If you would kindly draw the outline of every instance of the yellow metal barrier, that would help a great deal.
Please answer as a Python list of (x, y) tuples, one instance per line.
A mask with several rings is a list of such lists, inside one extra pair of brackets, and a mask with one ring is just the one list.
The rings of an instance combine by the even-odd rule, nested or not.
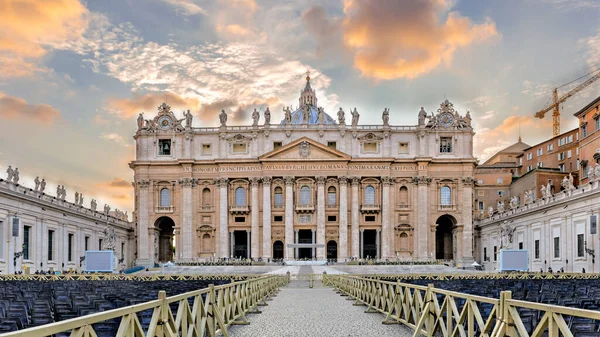
[[(265, 301), (275, 294), (280, 286), (287, 284), (287, 278), (280, 276), (264, 276), (218, 286), (211, 285), (207, 288), (170, 297), (166, 297), (165, 291), (160, 291), (157, 300), (76, 318), (10, 333), (4, 334), (3, 337), (43, 337), (66, 331), (72, 331), (70, 336), (85, 337), (97, 336), (92, 324), (117, 318), (121, 318), (116, 337), (150, 337), (177, 336), (196, 337), (221, 335), (228, 336), (228, 327), (233, 324), (248, 324), (246, 313), (259, 313), (258, 306), (266, 305)], [(137, 313), (153, 309), (152, 319), (146, 332), (142, 329)], [(178, 309), (176, 313), (171, 312), (170, 303), (178, 303)], [(193, 305), (188, 304), (191, 298)]]
[[(435, 288), (432, 284), (424, 286), (346, 275), (324, 275), (323, 283), (335, 289), (341, 294), (355, 301), (354, 305), (367, 305), (367, 312), (379, 312), (385, 315), (384, 324), (403, 324), (414, 330), (413, 337), (438, 335), (445, 336), (469, 336), (504, 337), (502, 336), (541, 337), (547, 330), (550, 337), (558, 337), (560, 332), (562, 336), (573, 337), (573, 333), (569, 329), (564, 316), (582, 317), (600, 321), (600, 312), (517, 300), (513, 300), (510, 291), (502, 291), (499, 299), (472, 295)], [(542, 312), (541, 318), (532, 331), (527, 331), (519, 314), (518, 308), (526, 308)], [(457, 298), (465, 304), (459, 309), (456, 303)], [(487, 318), (482, 306), (488, 306)]]

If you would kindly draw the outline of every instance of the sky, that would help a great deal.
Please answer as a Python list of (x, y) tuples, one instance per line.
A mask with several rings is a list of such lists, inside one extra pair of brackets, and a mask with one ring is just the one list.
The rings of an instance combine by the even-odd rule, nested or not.
[[(474, 152), (481, 162), (520, 137), (531, 146), (552, 136), (551, 118), (533, 119), (533, 114), (547, 105), (554, 87), (560, 87), (559, 96), (581, 82), (565, 84), (600, 67), (600, 0), (517, 0), (495, 1), (465, 0), (342, 0), (328, 1), (218, 0), (0, 0), (0, 171), (4, 177), (7, 165), (20, 168), (21, 184), (32, 187), (35, 176), (48, 180), (46, 192), (54, 195), (58, 184), (65, 185), (68, 200), (73, 200), (75, 191), (83, 193), (86, 206), (93, 197), (101, 208), (105, 203), (122, 210), (133, 211), (132, 170), (127, 166), (135, 157), (136, 116), (142, 111), (147, 119), (156, 115), (158, 105), (166, 100), (178, 116), (187, 108), (195, 115), (193, 126), (216, 126), (221, 108), (230, 113), (230, 125), (250, 125), (250, 112), (255, 108), (270, 108), (273, 120), (283, 119), (282, 106), (296, 105), (306, 72), (310, 70), (312, 87), (316, 89), (319, 102), (331, 116), (341, 107), (348, 111), (355, 106), (361, 115), (360, 124), (380, 124), (383, 108), (389, 108), (391, 125), (415, 125), (420, 107), (434, 113), (446, 97), (461, 114), (471, 111), (475, 134)], [(600, 80), (562, 104), (561, 131), (578, 127), (572, 114), (600, 95)]]

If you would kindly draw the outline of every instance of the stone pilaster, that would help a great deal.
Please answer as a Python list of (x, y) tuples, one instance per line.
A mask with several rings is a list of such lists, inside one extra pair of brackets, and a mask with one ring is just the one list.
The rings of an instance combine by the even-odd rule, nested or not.
[(430, 258), (428, 251), (429, 243), (429, 232), (430, 230), (428, 222), (428, 214), (429, 210), (428, 207), (429, 203), (428, 194), (428, 185), (430, 181), (430, 178), (423, 176), (421, 177), (416, 177), (415, 181), (417, 184), (417, 232), (416, 236), (417, 240), (416, 244), (417, 250), (417, 258), (422, 260)]
[(259, 246), (259, 214), (260, 210), (259, 201), (259, 195), (258, 191), (259, 185), (259, 178), (255, 177), (250, 178), (251, 186), (251, 233), (252, 231), (251, 242), (247, 240), (247, 244), (250, 245), (251, 257), (256, 258), (260, 257)]
[(317, 260), (326, 260), (325, 236), (325, 193), (324, 189), (326, 177), (322, 176), (316, 177), (317, 185), (317, 244), (322, 244), (323, 247), (317, 247)]
[[(299, 230), (295, 230), (294, 233), (294, 243), (297, 244), (299, 243)], [(299, 258), (299, 249), (297, 246), (295, 249), (295, 254), (294, 258), (297, 259)]]
[[(193, 240), (194, 236), (193, 223), (193, 209), (192, 190), (194, 183), (193, 178), (184, 178), (179, 181), (179, 183), (182, 187), (182, 223), (181, 228), (182, 246), (182, 250), (176, 253), (184, 260), (191, 260), (193, 256)], [(178, 256), (175, 256), (175, 260), (178, 260)]]
[[(315, 244), (316, 242), (316, 231), (315, 229), (311, 229), (311, 236), (312, 236), (311, 240), (311, 244)], [(312, 250), (312, 257), (315, 258), (316, 256), (316, 248), (313, 247)]]
[[(262, 206), (263, 216), (263, 248), (261, 256), (265, 259), (272, 258), (271, 219), (271, 177), (262, 177), (263, 191), (263, 202)], [(258, 246), (258, 231), (257, 234), (256, 239), (256, 243)]]
[(342, 176), (338, 178), (340, 190), (339, 201), (339, 227), (338, 232), (339, 236), (338, 241), (338, 261), (343, 262), (347, 258), (348, 250), (347, 243), (348, 235), (347, 231), (348, 227), (348, 218), (347, 181), (347, 177)]
[(138, 190), (138, 217), (137, 230), (138, 248), (137, 246), (138, 256), (136, 261), (136, 265), (149, 265), (153, 262), (153, 256), (150, 255), (149, 245), (154, 243), (150, 239), (150, 234), (148, 229), (151, 225), (149, 222), (149, 206), (150, 208), (149, 191), (150, 181), (146, 180), (142, 180), (135, 182)]
[(364, 229), (361, 229), (360, 232), (360, 249), (359, 256), (360, 258), (364, 258), (363, 254), (364, 250)]
[(293, 248), (289, 248), (288, 244), (293, 242), (293, 225), (293, 221), (294, 213), (293, 215), (294, 204), (293, 191), (294, 177), (287, 176), (289, 177), (285, 177), (285, 236), (285, 244), (284, 249), (285, 255), (285, 259), (293, 259)]
[(251, 231), (246, 231), (247, 237), (247, 246), (248, 248), (246, 250), (246, 258), (248, 258), (248, 260), (251, 256), (251, 249), (250, 251), (249, 247), (251, 244), (252, 237), (251, 236)]
[(472, 243), (474, 233), (473, 232), (473, 223), (471, 207), (468, 206), (474, 204), (472, 199), (474, 179), (470, 177), (464, 177), (462, 180), (463, 184), (462, 203), (462, 219), (463, 223), (462, 238), (462, 261), (463, 265), (472, 263), (474, 261), (472, 251), (473, 250)]
[(382, 230), (378, 229), (376, 231), (376, 254), (375, 258), (378, 259), (382, 258), (382, 248), (381, 241), (382, 243), (381, 236), (381, 231)]
[(233, 231), (231, 231), (230, 233), (229, 231), (230, 241), (229, 239), (230, 245), (230, 257), (237, 258), (238, 258), (238, 256), (234, 256), (235, 252), (235, 248), (234, 250), (235, 244), (235, 236)]
[(352, 245), (352, 257), (359, 258), (362, 254), (362, 240), (360, 240), (359, 231), (359, 194), (358, 189), (360, 178), (358, 177), (352, 177), (351, 187), (352, 191), (352, 202), (351, 217)]
[(220, 178), (217, 183), (219, 190), (219, 254), (221, 258), (225, 257), (229, 257), (234, 252), (229, 252), (230, 247), (228, 245), (229, 241), (228, 220), (228, 178)]
[(390, 239), (392, 235), (390, 228), (390, 186), (394, 183), (390, 177), (382, 177), (383, 188), (382, 195), (382, 224), (381, 247), (381, 253), (380, 257), (384, 259), (391, 257), (390, 250)]

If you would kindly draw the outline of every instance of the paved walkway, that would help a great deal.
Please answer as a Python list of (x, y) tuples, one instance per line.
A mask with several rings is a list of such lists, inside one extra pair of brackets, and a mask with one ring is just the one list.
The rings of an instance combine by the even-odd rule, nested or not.
[[(251, 314), (247, 316), (250, 324), (243, 326), (232, 326), (229, 330), (230, 336), (234, 337), (247, 336), (256, 336), (267, 337), (271, 336), (284, 337), (290, 336), (297, 337), (312, 336), (316, 337), (329, 336), (359, 336), (363, 337), (378, 336), (411, 336), (412, 332), (409, 328), (399, 325), (387, 325), (381, 324), (385, 317), (378, 313), (364, 313), (366, 306), (353, 306), (353, 301), (350, 301), (336, 293), (332, 288), (322, 286), (320, 281), (315, 282), (314, 288), (308, 288), (308, 281), (296, 281), (283, 288), (273, 300), (268, 302), (269, 306), (259, 307), (261, 314)], [(307, 266), (301, 266), (298, 271), (299, 275), (316, 272), (315, 267)]]

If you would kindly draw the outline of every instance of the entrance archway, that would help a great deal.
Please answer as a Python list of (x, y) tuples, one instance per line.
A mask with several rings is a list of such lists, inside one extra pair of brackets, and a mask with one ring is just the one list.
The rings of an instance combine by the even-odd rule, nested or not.
[(337, 255), (338, 257), (337, 250), (337, 242), (333, 240), (331, 240), (327, 242), (327, 259), (330, 260), (337, 260)]
[(158, 248), (158, 258), (159, 262), (173, 261), (174, 257), (174, 229), (175, 225), (174, 221), (170, 218), (165, 216), (157, 219), (155, 223), (155, 227), (159, 229), (158, 247), (154, 248)]
[[(312, 230), (311, 230), (302, 229), (298, 231), (298, 243), (303, 244), (313, 244), (312, 237)], [(299, 248), (298, 251), (298, 259), (312, 259), (313, 257), (313, 248)]]
[(233, 231), (234, 241), (233, 251), (232, 254), (234, 258), (249, 258), (248, 251), (248, 240), (247, 231), (241, 231), (237, 230)]
[(362, 258), (367, 258), (374, 259), (378, 257), (377, 236), (377, 230), (364, 230), (363, 235), (363, 251)]
[(451, 260), (454, 258), (454, 252), (453, 231), (456, 224), (456, 220), (452, 216), (448, 215), (443, 215), (437, 219), (436, 224), (437, 224), (436, 231), (436, 259)]
[(283, 259), (284, 255), (284, 246), (283, 242), (278, 240), (273, 243), (273, 259)]

